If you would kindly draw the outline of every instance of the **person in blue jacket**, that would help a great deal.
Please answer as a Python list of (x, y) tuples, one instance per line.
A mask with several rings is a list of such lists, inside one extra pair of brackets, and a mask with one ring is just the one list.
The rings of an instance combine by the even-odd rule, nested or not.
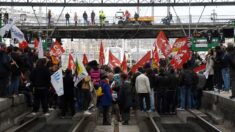
[(106, 75), (102, 75), (101, 77), (101, 81), (100, 85), (102, 88), (103, 95), (101, 96), (100, 101), (101, 101), (100, 104), (102, 106), (103, 110), (103, 125), (111, 125), (111, 123), (109, 121), (109, 109), (112, 104), (112, 95), (111, 90), (109, 84), (108, 76)]

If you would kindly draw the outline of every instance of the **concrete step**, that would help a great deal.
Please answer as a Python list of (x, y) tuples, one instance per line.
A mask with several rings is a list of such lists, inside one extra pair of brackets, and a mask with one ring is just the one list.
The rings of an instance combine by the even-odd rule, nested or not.
[(224, 121), (223, 117), (219, 116), (219, 115), (212, 112), (207, 112), (208, 115), (213, 122), (213, 123), (217, 125), (221, 125), (225, 122)]

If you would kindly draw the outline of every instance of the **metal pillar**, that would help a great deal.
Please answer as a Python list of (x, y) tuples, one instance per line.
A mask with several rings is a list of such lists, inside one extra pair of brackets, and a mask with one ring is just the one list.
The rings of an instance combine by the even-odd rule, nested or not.
[(188, 37), (191, 37), (191, 0), (189, 0), (189, 32)]
[[(0, 29), (2, 26), (2, 13), (0, 9)], [(0, 42), (2, 42), (2, 37), (0, 35)]]
[(235, 41), (235, 20), (233, 21), (234, 33), (234, 43)]

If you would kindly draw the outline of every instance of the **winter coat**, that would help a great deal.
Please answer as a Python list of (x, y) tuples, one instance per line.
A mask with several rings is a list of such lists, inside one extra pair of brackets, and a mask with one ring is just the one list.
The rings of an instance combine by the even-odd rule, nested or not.
[(0, 78), (5, 78), (9, 76), (10, 74), (11, 68), (10, 61), (10, 57), (4, 52), (0, 52)]
[(214, 61), (212, 56), (208, 56), (206, 64), (206, 71), (209, 72), (209, 75), (214, 75), (214, 67), (213, 69), (214, 65)]
[(119, 93), (118, 100), (119, 104), (121, 109), (126, 109), (130, 107), (131, 107), (132, 103), (131, 89), (131, 85), (129, 81), (125, 81), (121, 86)]
[(156, 86), (154, 87), (154, 91), (161, 92), (162, 92), (166, 91), (169, 87), (169, 83), (170, 83), (167, 75), (165, 74), (161, 74), (157, 76), (156, 77), (155, 82)]
[(103, 96), (102, 94), (100, 101), (101, 99), (101, 106), (110, 106), (112, 103), (112, 97), (111, 90), (109, 84), (103, 81), (102, 80), (100, 85), (102, 88)]
[(136, 81), (135, 85), (137, 93), (150, 93), (151, 91), (150, 86), (150, 82), (147, 76), (143, 74), (140, 74), (136, 79)]
[(66, 76), (68, 77), (64, 77), (63, 79), (64, 89), (64, 95), (70, 97), (70, 96), (74, 96), (74, 82), (72, 77)]
[(31, 80), (33, 86), (36, 87), (49, 87), (51, 83), (50, 73), (49, 69), (45, 66), (41, 67), (39, 67), (34, 69), (32, 72), (30, 76), (30, 80)]

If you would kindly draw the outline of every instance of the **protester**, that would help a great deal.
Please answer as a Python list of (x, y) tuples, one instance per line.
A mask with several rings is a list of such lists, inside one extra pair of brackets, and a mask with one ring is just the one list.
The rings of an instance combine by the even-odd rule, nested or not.
[(214, 54), (214, 50), (213, 49), (209, 49), (211, 50), (208, 50), (208, 53), (206, 57), (206, 69), (205, 73), (207, 74), (206, 76), (207, 80), (206, 85), (206, 89), (211, 90), (213, 90), (214, 84), (214, 56), (215, 58)]
[(103, 109), (102, 108), (103, 112), (103, 125), (111, 125), (110, 121), (109, 110), (109, 109), (112, 104), (112, 97), (111, 90), (109, 85), (109, 81), (107, 77), (107, 75), (102, 75), (101, 78), (101, 83), (100, 85), (102, 89), (103, 95), (102, 94), (100, 101), (101, 99), (101, 103), (100, 103)]
[[(145, 71), (139, 71), (142, 73), (136, 78), (135, 87), (138, 95), (140, 108), (141, 111), (145, 111), (146, 110), (148, 112), (152, 111), (150, 109), (150, 98), (149, 93), (151, 92), (150, 83)], [(145, 101), (146, 107), (146, 109), (144, 109), (143, 101)]]
[(220, 92), (222, 89), (223, 82), (222, 75), (222, 66), (224, 53), (220, 46), (216, 46), (215, 49), (216, 55), (215, 53), (214, 63), (214, 67), (215, 79), (214, 77), (215, 81), (215, 85), (219, 93), (220, 93)]
[(82, 100), (81, 98), (82, 104), (83, 102), (82, 109), (84, 110), (84, 114), (90, 115), (91, 114), (88, 110), (89, 104), (91, 100), (91, 96), (90, 91), (91, 87), (90, 82), (91, 81), (90, 76), (86, 76), (82, 81), (81, 92), (81, 96)]
[(50, 74), (49, 70), (46, 66), (47, 62), (46, 59), (39, 59), (37, 62), (36, 67), (32, 72), (30, 76), (30, 79), (32, 83), (32, 87), (34, 87), (34, 100), (33, 113), (31, 114), (35, 115), (39, 110), (40, 104), (42, 105), (42, 108), (45, 115), (47, 116), (49, 115), (48, 110), (48, 90), (51, 84), (50, 81)]
[(7, 56), (5, 44), (1, 43), (0, 44), (0, 85), (1, 83), (0, 88), (0, 97), (4, 97), (8, 95), (7, 94), (9, 83), (9, 79), (11, 72), (10, 56), (9, 58), (8, 54)]
[(63, 95), (59, 98), (61, 98), (61, 102), (62, 114), (61, 112), (62, 117), (64, 117), (68, 111), (68, 107), (71, 113), (70, 115), (73, 116), (75, 114), (74, 99), (74, 84), (72, 75), (72, 71), (68, 69), (66, 69), (64, 79), (63, 77), (64, 89), (64, 95)]
[(119, 76), (121, 76), (122, 85), (120, 86), (120, 90), (119, 94), (118, 99), (119, 104), (122, 117), (123, 123), (121, 124), (125, 125), (129, 125), (130, 115), (130, 108), (132, 105), (131, 87), (131, 84), (129, 80), (128, 82), (128, 78), (127, 74), (123, 73)]
[(234, 44), (232, 43), (228, 43), (227, 52), (228, 50), (228, 55), (227, 55), (229, 63), (230, 71), (231, 79), (232, 91), (232, 95), (230, 97), (231, 99), (235, 98), (235, 51)]
[(181, 87), (180, 90), (180, 108), (177, 110), (182, 110), (194, 108), (193, 103), (192, 97), (192, 95), (193, 97), (192, 92), (195, 88), (195, 87), (198, 82), (198, 78), (196, 77), (196, 73), (193, 72), (191, 68), (190, 68), (188, 63), (186, 63), (183, 65), (183, 69), (180, 75), (180, 79), (179, 77)]

